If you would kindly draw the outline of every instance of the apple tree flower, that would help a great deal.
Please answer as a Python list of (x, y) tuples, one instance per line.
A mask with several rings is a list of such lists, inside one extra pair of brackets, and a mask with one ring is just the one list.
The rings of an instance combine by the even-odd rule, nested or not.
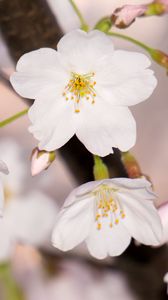
[(104, 259), (107, 255), (114, 256), (119, 256), (129, 245), (132, 237), (142, 244), (149, 245), (159, 245), (162, 238), (162, 228), (159, 216), (153, 202), (156, 196), (152, 191), (150, 183), (144, 178), (136, 179), (116, 178), (114, 179), (107, 179), (100, 181), (95, 181), (84, 184), (72, 191), (65, 202), (56, 222), (52, 237), (52, 242), (55, 247), (63, 251), (70, 250), (85, 240), (88, 249), (91, 255), (99, 259)]
[(103, 156), (113, 152), (113, 147), (119, 148), (122, 151), (126, 151), (132, 147), (135, 143), (136, 137), (136, 123), (128, 107), (144, 101), (152, 94), (157, 82), (152, 70), (149, 69), (151, 62), (145, 55), (140, 53), (121, 50), (115, 50), (111, 38), (104, 33), (97, 30), (94, 30), (88, 33), (80, 30), (74, 30), (63, 37), (59, 42), (56, 50), (48, 48), (42, 48), (23, 55), (18, 62), (16, 67), (17, 71), (11, 77), (11, 82), (14, 88), (21, 96), (35, 100), (29, 111), (29, 117), (32, 124), (29, 129), (30, 131), (39, 142), (38, 146), (40, 150), (52, 151), (61, 147), (75, 134), (91, 153)]

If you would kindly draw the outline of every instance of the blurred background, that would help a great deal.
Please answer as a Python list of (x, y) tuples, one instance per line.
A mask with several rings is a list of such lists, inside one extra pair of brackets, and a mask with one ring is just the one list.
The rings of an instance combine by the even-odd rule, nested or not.
[[(27, 131), (29, 122), (26, 116), (1, 129), (0, 136), (0, 158), (9, 165), (10, 175), (2, 178), (5, 188), (5, 213), (6, 221), (0, 224), (0, 300), (18, 300), (22, 299), (39, 300), (63, 300), (67, 299), (106, 300), (149, 299), (153, 300), (166, 299), (166, 286), (163, 282), (163, 277), (168, 269), (168, 256), (167, 245), (154, 249), (138, 245), (133, 242), (126, 252), (120, 257), (116, 259), (109, 259), (100, 262), (92, 259), (83, 245), (64, 255), (50, 246), (50, 235), (56, 219), (59, 208), (68, 194), (75, 186), (92, 178), (92, 158), (74, 138), (57, 153), (56, 160), (49, 169), (41, 174), (36, 178), (32, 178), (30, 172), (30, 155), (37, 142)], [(9, 76), (14, 70), (17, 59), (24, 53), (43, 46), (55, 47), (59, 39), (64, 33), (80, 26), (79, 21), (68, 0), (14, 0), (10, 1), (1, 0), (0, 5), (0, 76), (0, 121), (22, 110), (30, 105), (31, 101), (23, 101), (12, 89), (8, 80)], [(168, 161), (168, 136), (167, 132), (168, 124), (168, 105), (167, 101), (168, 89), (166, 70), (152, 62), (158, 82), (156, 90), (148, 101), (131, 108), (137, 122), (138, 131), (137, 142), (132, 151), (138, 160), (144, 173), (149, 175), (154, 185), (158, 197), (156, 205), (168, 201), (167, 179)], [(162, 50), (168, 53), (168, 14), (161, 17), (140, 18), (129, 28), (122, 32), (136, 38), (151, 46)], [(115, 8), (125, 4), (137, 4), (150, 3), (151, 1), (90, 0), (76, 0), (76, 3), (91, 27), (102, 17), (112, 14)], [(114, 38), (115, 47), (143, 52), (143, 50), (130, 43)], [(118, 162), (118, 154), (106, 159), (112, 169), (118, 168), (117, 176), (124, 176), (123, 171)]]

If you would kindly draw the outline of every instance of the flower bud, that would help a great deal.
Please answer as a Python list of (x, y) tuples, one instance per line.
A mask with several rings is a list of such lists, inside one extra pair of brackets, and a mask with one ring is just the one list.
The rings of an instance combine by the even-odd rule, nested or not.
[(32, 176), (34, 176), (38, 174), (42, 171), (47, 169), (55, 159), (56, 155), (54, 151), (48, 152), (44, 150), (40, 150), (37, 148), (36, 148), (32, 151), (31, 162), (31, 172)]
[(106, 33), (111, 29), (112, 25), (112, 19), (109, 17), (105, 17), (103, 18), (96, 24), (94, 29), (97, 29), (101, 31)]
[(167, 69), (168, 72), (168, 55), (165, 53), (157, 49), (150, 49), (149, 52), (153, 60), (155, 61), (162, 66)]
[(129, 152), (122, 152), (121, 157), (122, 162), (128, 175), (128, 177), (134, 179), (134, 178), (138, 178), (142, 176), (142, 173), (139, 165), (134, 156)]
[(108, 169), (106, 165), (102, 160), (100, 157), (95, 155), (94, 158), (94, 164), (93, 171), (95, 180), (100, 180), (109, 178), (109, 174)]
[(138, 17), (144, 15), (145, 11), (146, 11), (147, 7), (146, 5), (126, 5), (120, 8), (117, 8), (112, 15), (111, 20), (112, 18), (112, 22), (116, 27), (121, 28), (126, 28), (132, 24), (135, 20), (137, 16)]
[(146, 16), (157, 15), (161, 15), (165, 13), (168, 13), (168, 0), (156, 0), (151, 3), (147, 5), (147, 9), (145, 13)]

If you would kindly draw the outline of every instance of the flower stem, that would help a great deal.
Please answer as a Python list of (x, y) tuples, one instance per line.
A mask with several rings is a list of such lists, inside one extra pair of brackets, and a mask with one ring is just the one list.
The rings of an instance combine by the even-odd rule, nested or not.
[(79, 18), (81, 25), (81, 29), (85, 31), (88, 31), (89, 29), (89, 27), (83, 17), (80, 11), (77, 6), (73, 0), (69, 0), (69, 1), (73, 8)]
[(13, 116), (6, 119), (0, 122), (0, 128), (5, 126), (11, 123), (22, 116), (26, 114), (27, 114), (28, 110), (29, 109), (26, 109), (14, 115)]
[(22, 291), (18, 285), (15, 281), (11, 273), (11, 269), (9, 263), (4, 263), (0, 264), (0, 279), (2, 286), (2, 292), (4, 289), (5, 299), (8, 300), (24, 300), (24, 296)]
[(111, 36), (117, 37), (128, 41), (134, 44), (139, 46), (149, 52), (150, 55), (150, 53), (152, 48), (151, 48), (145, 44), (129, 36), (114, 32), (108, 32), (107, 34)]
[(168, 55), (162, 51), (153, 48), (129, 36), (124, 35), (119, 33), (113, 32), (106, 32), (106, 34), (126, 40), (142, 48), (148, 52), (148, 53), (155, 62), (165, 68), (166, 68), (168, 75)]

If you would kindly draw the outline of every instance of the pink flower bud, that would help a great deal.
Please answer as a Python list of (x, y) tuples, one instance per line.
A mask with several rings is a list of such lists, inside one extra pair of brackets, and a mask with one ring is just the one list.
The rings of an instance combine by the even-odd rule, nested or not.
[(135, 21), (136, 17), (142, 16), (145, 12), (147, 8), (147, 6), (145, 5), (126, 5), (120, 8), (117, 8), (114, 12), (112, 16), (112, 21), (115, 26), (119, 28), (125, 28), (129, 26)]
[(37, 148), (36, 148), (32, 151), (31, 162), (31, 172), (32, 176), (34, 176), (42, 172), (42, 171), (47, 169), (55, 159), (56, 155), (54, 151), (50, 152), (48, 152), (44, 150), (40, 150)]

